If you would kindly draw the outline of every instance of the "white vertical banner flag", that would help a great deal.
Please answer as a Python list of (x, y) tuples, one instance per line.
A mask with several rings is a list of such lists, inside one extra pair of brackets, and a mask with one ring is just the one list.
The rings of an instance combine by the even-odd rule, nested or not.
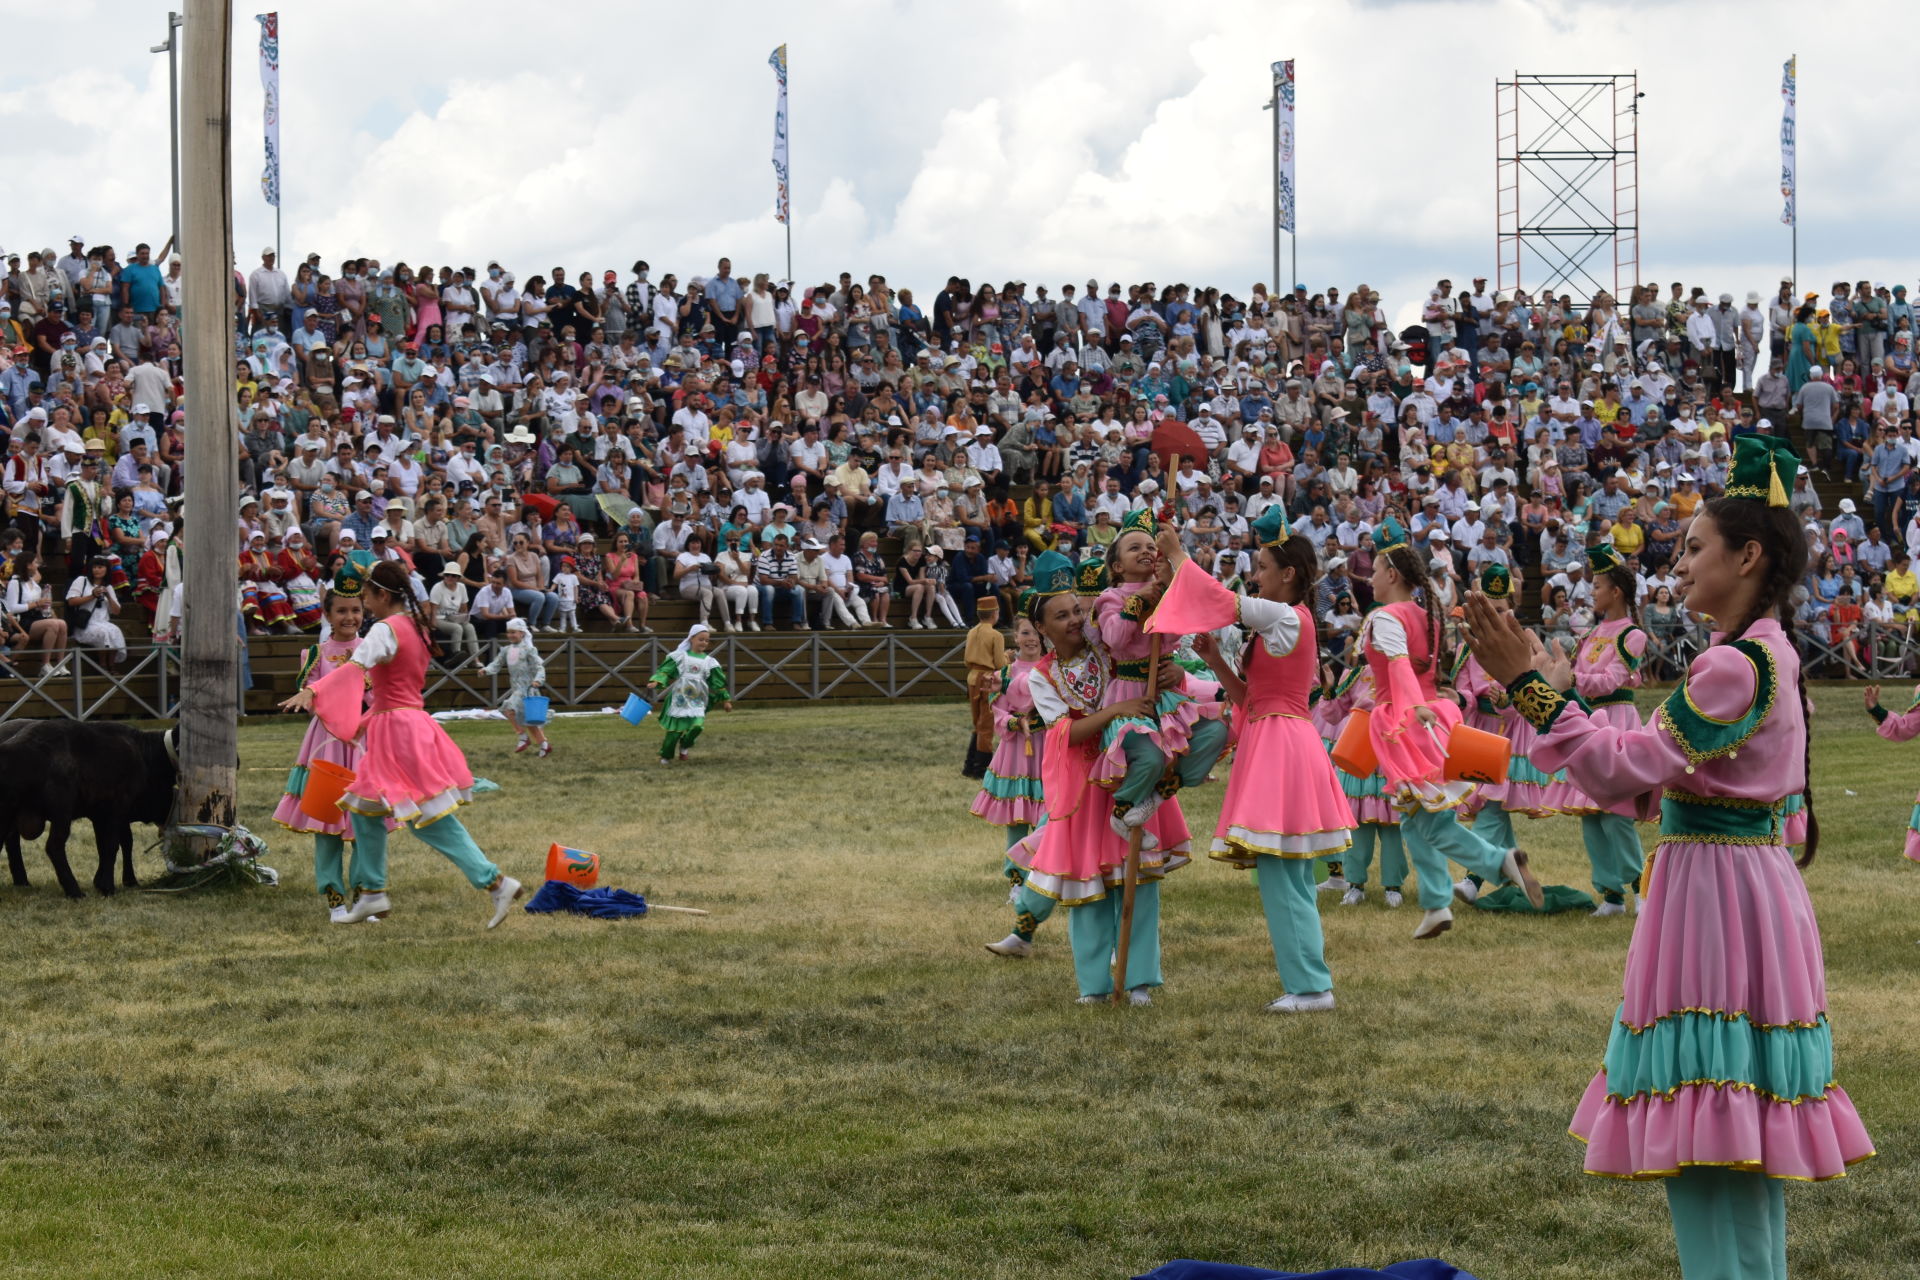
[(787, 47), (783, 44), (774, 50), (769, 59), (769, 64), (775, 71), (778, 87), (772, 162), (777, 177), (776, 218), (781, 224), (789, 223), (789, 188), (788, 87)]
[(1295, 146), (1295, 64), (1292, 59), (1272, 64), (1276, 94), (1278, 119), (1276, 140), (1279, 180), (1276, 215), (1278, 227), (1292, 235), (1296, 229)]
[(1790, 58), (1784, 65), (1781, 91), (1783, 99), (1783, 114), (1780, 137), (1781, 147), (1781, 192), (1785, 202), (1781, 221), (1788, 225), (1794, 225), (1796, 221), (1797, 166), (1796, 161), (1797, 138), (1796, 102), (1797, 56)]
[(263, 194), (267, 203), (277, 209), (280, 204), (279, 72), (279, 52), (277, 22), (277, 12), (255, 15), (260, 27), (259, 67), (263, 93), (263, 118), (265, 161), (261, 182)]

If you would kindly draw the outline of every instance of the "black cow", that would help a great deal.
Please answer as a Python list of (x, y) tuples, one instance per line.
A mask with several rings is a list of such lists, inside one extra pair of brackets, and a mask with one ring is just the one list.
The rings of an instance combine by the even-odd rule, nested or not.
[(73, 822), (84, 818), (92, 823), (100, 862), (93, 883), (100, 895), (113, 894), (115, 851), (121, 853), (123, 885), (135, 886), (132, 825), (136, 822), (165, 825), (173, 808), (178, 772), (171, 741), (178, 730), (142, 731), (119, 723), (42, 720), (0, 724), (0, 835), (4, 835), (12, 881), (16, 886), (28, 884), (19, 842), (47, 832), (46, 851), (64, 893), (71, 899), (85, 896), (70, 868), (65, 848)]

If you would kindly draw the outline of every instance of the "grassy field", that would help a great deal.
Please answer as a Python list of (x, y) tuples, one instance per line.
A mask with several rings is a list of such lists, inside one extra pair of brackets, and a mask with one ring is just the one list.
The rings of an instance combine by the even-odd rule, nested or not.
[[(1302, 1270), (1440, 1255), (1487, 1280), (1675, 1275), (1662, 1190), (1585, 1176), (1566, 1122), (1602, 1051), (1630, 922), (1473, 916), (1435, 944), (1411, 942), (1416, 908), (1325, 908), (1339, 1011), (1287, 1020), (1260, 1011), (1280, 991), (1248, 877), (1211, 863), (1182, 870), (1166, 887), (1167, 987), (1147, 1011), (1076, 1008), (1062, 918), (1046, 925), (1034, 960), (999, 961), (980, 945), (1007, 932), (997, 833), (965, 815), (961, 707), (770, 709), (715, 717), (692, 767), (656, 767), (652, 727), (562, 720), (551, 760), (512, 758), (503, 725), (456, 726), (475, 769), (504, 788), (465, 811), (484, 848), (530, 882), (550, 840), (599, 851), (610, 883), (714, 912), (615, 924), (522, 915), (486, 934), (482, 898), (417, 840), (395, 838), (395, 914), (381, 925), (331, 928), (312, 890), (308, 845), (267, 821), (300, 724), (245, 727), (244, 823), (270, 832), (282, 888), (180, 897), (135, 894), (68, 904), (31, 850), (32, 890), (0, 889), (0, 1275), (41, 1277), (250, 1276), (1071, 1277), (1126, 1277), (1181, 1255)], [(1788, 1190), (1795, 1275), (1804, 1278), (1920, 1275), (1920, 1101), (1913, 1086), (1920, 871), (1899, 856), (1920, 753), (1875, 739), (1851, 689), (1822, 691), (1815, 752), (1825, 847), (1809, 878), (1826, 937), (1840, 1073), (1883, 1152), (1842, 1182)], [(1551, 881), (1585, 884), (1575, 823), (1562, 818), (1523, 829)], [(1196, 829), (1212, 823), (1217, 786), (1191, 804)]]

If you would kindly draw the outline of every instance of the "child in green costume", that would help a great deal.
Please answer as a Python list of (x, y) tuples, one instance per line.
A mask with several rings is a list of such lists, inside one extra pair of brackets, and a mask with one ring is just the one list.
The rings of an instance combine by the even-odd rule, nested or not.
[(687, 759), (690, 749), (702, 731), (710, 702), (719, 700), (723, 709), (730, 712), (735, 708), (727, 690), (725, 672), (718, 660), (708, 654), (712, 632), (705, 623), (696, 624), (682, 643), (671, 652), (649, 679), (648, 692), (660, 702), (660, 723), (665, 732), (658, 761), (663, 764)]

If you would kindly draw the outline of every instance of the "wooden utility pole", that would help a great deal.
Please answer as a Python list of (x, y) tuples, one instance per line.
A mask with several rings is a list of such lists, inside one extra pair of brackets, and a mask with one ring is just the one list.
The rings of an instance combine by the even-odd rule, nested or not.
[(180, 822), (230, 827), (235, 823), (239, 697), (237, 610), (237, 423), (233, 391), (234, 325), (230, 134), (231, 0), (186, 0), (181, 104), (182, 174), (183, 335), (186, 425), (185, 524), (185, 611), (180, 713)]

